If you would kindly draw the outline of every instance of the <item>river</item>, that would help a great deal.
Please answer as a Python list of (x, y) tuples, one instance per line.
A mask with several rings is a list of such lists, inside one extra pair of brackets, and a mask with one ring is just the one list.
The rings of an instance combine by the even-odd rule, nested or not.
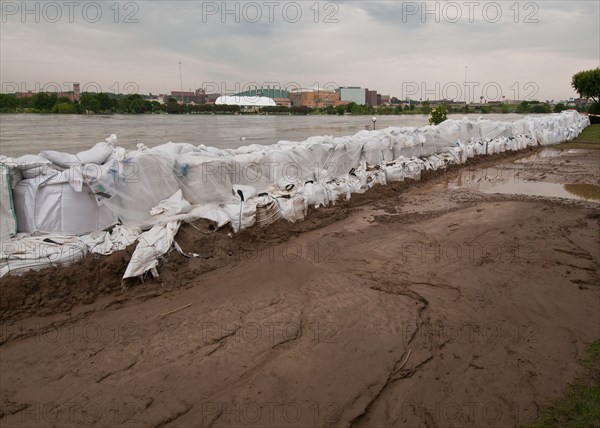
[[(252, 144), (269, 145), (281, 140), (300, 141), (312, 136), (324, 135), (341, 136), (350, 135), (365, 129), (372, 129), (371, 116), (332, 116), (232, 115), (88, 115), (26, 114), (0, 114), (0, 155), (16, 157), (25, 154), (36, 154), (43, 150), (55, 150), (73, 153), (87, 149), (112, 134), (117, 134), (119, 145), (129, 149), (135, 149), (138, 142), (150, 147), (171, 141), (176, 143), (185, 142), (197, 145), (201, 144), (222, 148), (232, 148)], [(376, 129), (392, 126), (425, 126), (429, 116), (423, 115), (377, 116)], [(482, 116), (489, 120), (514, 121), (525, 116), (518, 114), (490, 114)], [(452, 114), (448, 118), (461, 119), (464, 114)], [(479, 114), (469, 114), (469, 118), (475, 121)]]

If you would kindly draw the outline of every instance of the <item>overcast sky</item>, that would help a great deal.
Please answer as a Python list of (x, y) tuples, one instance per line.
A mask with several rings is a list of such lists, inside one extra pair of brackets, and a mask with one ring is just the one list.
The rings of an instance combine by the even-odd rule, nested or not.
[(32, 89), (55, 82), (70, 90), (69, 82), (77, 81), (89, 91), (159, 93), (180, 89), (180, 62), (184, 90), (206, 87), (211, 92), (230, 92), (256, 84), (311, 87), (364, 86), (399, 98), (426, 99), (452, 98), (464, 99), (466, 66), (468, 91), (471, 99), (526, 98), (556, 100), (577, 96), (570, 86), (571, 76), (577, 71), (598, 67), (600, 60), (600, 1), (464, 2), (339, 1), (331, 2), (297, 1), (218, 2), (206, 1), (115, 1), (28, 2), (25, 11), (22, 1), (2, 1), (0, 72), (3, 92)]

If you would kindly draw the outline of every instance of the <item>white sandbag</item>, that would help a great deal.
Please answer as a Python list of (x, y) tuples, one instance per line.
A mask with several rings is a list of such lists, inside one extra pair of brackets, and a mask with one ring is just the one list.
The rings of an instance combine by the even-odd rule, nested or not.
[(192, 207), (190, 203), (183, 198), (181, 189), (178, 189), (172, 196), (167, 199), (161, 201), (154, 207), (150, 210), (150, 214), (154, 216), (161, 214), (167, 215), (171, 215), (184, 214), (189, 212)]
[(440, 169), (444, 169), (446, 166), (446, 164), (443, 158), (439, 155), (433, 155), (424, 159), (424, 165), (426, 170), (431, 170), (435, 171)]
[(65, 266), (76, 262), (84, 258), (87, 253), (87, 246), (80, 241), (78, 237), (59, 235), (45, 235), (40, 237), (25, 237), (18, 240), (2, 241), (0, 248), (0, 277), (9, 274), (20, 274), (30, 270), (37, 270), (52, 266)]
[(159, 275), (156, 269), (158, 265), (158, 259), (168, 251), (173, 246), (174, 238), (180, 226), (180, 222), (174, 221), (161, 226), (156, 226), (139, 236), (138, 240), (138, 244), (126, 269), (123, 279), (131, 277), (141, 276), (150, 271), (155, 278)]
[(248, 201), (239, 201), (235, 203), (224, 204), (221, 208), (227, 215), (229, 217), (232, 230), (236, 233), (243, 229), (253, 226), (256, 222), (256, 210), (257, 208), (255, 199), (251, 199)]
[(404, 174), (407, 179), (418, 180), (421, 178), (421, 171), (423, 170), (423, 166), (424, 162), (417, 158), (409, 158), (411, 159), (401, 160), (401, 164), (404, 170)]
[(107, 231), (94, 232), (90, 234), (80, 237), (81, 242), (85, 243), (90, 253), (105, 255), (109, 255), (114, 252), (124, 250), (130, 245), (135, 242), (141, 233), (141, 230), (128, 228), (121, 225), (115, 225), (111, 230)]
[(113, 146), (107, 142), (99, 142), (90, 149), (88, 150), (79, 152), (76, 156), (81, 164), (103, 164), (113, 152)]
[(95, 197), (86, 184), (83, 192), (76, 192), (66, 179), (62, 182), (40, 182), (36, 179), (28, 179), (20, 182), (14, 189), (15, 210), (17, 219), (18, 231), (29, 233), (41, 232), (46, 233), (62, 233), (79, 235), (107, 228), (116, 223), (116, 216), (105, 206), (98, 206)]
[(304, 196), (306, 200), (308, 206), (313, 206), (314, 208), (318, 208), (321, 206), (325, 206), (329, 205), (329, 200), (327, 192), (324, 185), (320, 183), (315, 183), (310, 181), (304, 184)]
[(302, 194), (298, 193), (293, 193), (295, 194), (281, 195), (277, 196), (277, 200), (279, 204), (281, 215), (284, 219), (293, 223), (303, 220), (305, 217), (307, 209), (306, 202)]
[(13, 197), (11, 183), (10, 169), (4, 164), (0, 164), (0, 241), (3, 241), (13, 236), (17, 233), (17, 220), (14, 208)]
[(22, 171), (25, 171), (30, 169), (44, 167), (52, 164), (50, 160), (49, 160), (44, 157), (37, 155), (23, 155), (13, 160), (15, 168)]
[(328, 198), (334, 206), (339, 199), (349, 200), (351, 198), (352, 188), (348, 185), (347, 181), (342, 179), (338, 179), (326, 183), (325, 188), (327, 192)]
[(76, 155), (67, 153), (50, 150), (41, 151), (40, 155), (50, 161), (54, 164), (58, 166), (63, 168), (67, 168), (71, 165), (77, 165), (81, 163)]
[(264, 195), (259, 195), (256, 199), (256, 225), (259, 227), (266, 227), (282, 218), (282, 215), (280, 209), (279, 201), (273, 197), (266, 194), (262, 194)]
[(170, 142), (154, 147), (151, 150), (173, 155), (187, 154), (191, 154), (196, 153), (200, 154), (200, 150), (193, 145), (188, 143), (177, 143)]
[(476, 156), (480, 155), (484, 155), (487, 154), (487, 143), (483, 141), (479, 140), (478, 141), (474, 141), (472, 144), (474, 152)]
[(223, 227), (231, 221), (230, 217), (216, 204), (208, 204), (194, 208), (194, 211), (198, 213), (199, 218), (202, 218), (211, 221), (217, 229)]
[(50, 163), (47, 164), (26, 169), (21, 171), (22, 179), (29, 179), (39, 177), (40, 180), (45, 180), (49, 176), (57, 175), (60, 171), (56, 169), (56, 167)]
[(385, 173), (387, 182), (400, 182), (404, 181), (405, 177), (405, 170), (401, 163), (395, 163), (391, 163), (385, 164), (383, 168)]
[(387, 183), (385, 171), (378, 165), (376, 166), (367, 168), (367, 185), (371, 188), (377, 184), (382, 185), (386, 185)]

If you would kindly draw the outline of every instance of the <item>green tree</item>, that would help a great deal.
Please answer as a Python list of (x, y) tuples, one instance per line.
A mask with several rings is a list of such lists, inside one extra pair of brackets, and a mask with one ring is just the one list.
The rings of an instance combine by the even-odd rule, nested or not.
[(59, 102), (54, 105), (52, 109), (52, 113), (65, 114), (73, 114), (77, 113), (77, 111), (73, 103), (71, 102)]
[(547, 103), (541, 103), (539, 104), (535, 104), (532, 109), (532, 112), (535, 113), (551, 113), (552, 110), (549, 104)]
[(527, 101), (522, 101), (517, 107), (516, 112), (519, 113), (529, 113), (531, 110), (530, 103)]
[(157, 101), (151, 101), (151, 111), (154, 112), (158, 112), (163, 110), (163, 106)]
[(166, 112), (170, 114), (177, 114), (181, 112), (182, 110), (182, 106), (180, 106), (175, 98), (171, 97), (170, 96), (166, 105)]
[(96, 114), (100, 109), (100, 103), (96, 97), (96, 94), (90, 93), (83, 93), (80, 97), (80, 105), (87, 111), (92, 111)]
[(597, 68), (589, 70), (581, 71), (573, 75), (571, 85), (577, 91), (581, 98), (591, 98), (596, 104), (600, 103), (600, 68)]
[(58, 100), (57, 94), (38, 93), (33, 96), (33, 107), (38, 110), (43, 111), (51, 111), (54, 105)]
[(554, 107), (554, 111), (555, 113), (559, 113), (565, 110), (567, 110), (567, 106), (563, 103), (557, 103)]
[(446, 107), (442, 105), (438, 107), (431, 110), (431, 115), (429, 120), (429, 124), (433, 125), (437, 125), (446, 120), (447, 120), (447, 111)]
[(98, 100), (99, 104), (99, 110), (104, 111), (113, 111), (115, 104), (115, 100), (105, 93), (100, 93), (96, 95), (96, 99)]
[(17, 108), (19, 104), (18, 101), (14, 95), (2, 94), (0, 94), (0, 110), (5, 111), (13, 111)]

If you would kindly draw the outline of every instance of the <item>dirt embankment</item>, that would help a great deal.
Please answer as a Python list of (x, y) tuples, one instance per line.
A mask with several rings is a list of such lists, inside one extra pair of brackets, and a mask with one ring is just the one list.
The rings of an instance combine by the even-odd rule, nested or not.
[(393, 183), (387, 186), (376, 186), (365, 193), (353, 195), (350, 201), (340, 201), (335, 206), (323, 207), (317, 210), (310, 209), (307, 219), (295, 224), (282, 221), (272, 225), (267, 229), (250, 228), (231, 237), (228, 226), (215, 232), (210, 224), (202, 220), (193, 225), (183, 225), (175, 239), (185, 251), (201, 254), (199, 259), (186, 258), (176, 252), (169, 253), (160, 267), (160, 277), (156, 279), (149, 277), (143, 282), (132, 278), (123, 284), (121, 280), (135, 246), (108, 256), (91, 256), (69, 267), (46, 268), (40, 271), (32, 271), (20, 276), (6, 276), (0, 280), (0, 321), (14, 320), (31, 315), (45, 316), (68, 311), (78, 304), (91, 304), (103, 296), (119, 295), (128, 298), (140, 295), (160, 293), (181, 287), (185, 282), (201, 274), (251, 256), (265, 246), (282, 242), (301, 233), (317, 229), (345, 218), (357, 208), (375, 204), (379, 209), (394, 206), (399, 193), (409, 188), (420, 188), (429, 184), (433, 181), (440, 182), (455, 171), (492, 165), (502, 159), (513, 160), (526, 156), (536, 150), (528, 150), (523, 152), (473, 158), (465, 165), (459, 167), (453, 166), (446, 171), (424, 172), (421, 180)]
[[(486, 194), (458, 184), (463, 174), (455, 169), (413, 184), (403, 183), (373, 189), (337, 206), (313, 211), (304, 223), (279, 223), (266, 230), (249, 229), (231, 238), (225, 233), (207, 231), (207, 224), (181, 227), (177, 240), (184, 250), (203, 255), (192, 260), (172, 252), (160, 268), (160, 278), (140, 284), (132, 281), (123, 293), (119, 280), (128, 257), (116, 254), (110, 281), (96, 278), (110, 263), (88, 259), (71, 268), (46, 270), (21, 277), (23, 283), (36, 284), (19, 301), (17, 285), (3, 281), (15, 296), (3, 309), (0, 369), (1, 422), (3, 426), (312, 426), (504, 426), (525, 425), (535, 417), (539, 406), (560, 395), (565, 384), (585, 371), (577, 361), (587, 344), (600, 337), (600, 211), (597, 203), (544, 197)], [(571, 175), (575, 181), (592, 183), (599, 172), (587, 153), (564, 154), (562, 160), (530, 157), (528, 168), (547, 168), (546, 180)], [(512, 171), (521, 154), (477, 161), (475, 177), (485, 170)], [(43, 306), (34, 297), (52, 295), (53, 286), (63, 291), (64, 309), (45, 296)], [(92, 304), (75, 304), (87, 292)], [(94, 282), (106, 290), (91, 293)]]

